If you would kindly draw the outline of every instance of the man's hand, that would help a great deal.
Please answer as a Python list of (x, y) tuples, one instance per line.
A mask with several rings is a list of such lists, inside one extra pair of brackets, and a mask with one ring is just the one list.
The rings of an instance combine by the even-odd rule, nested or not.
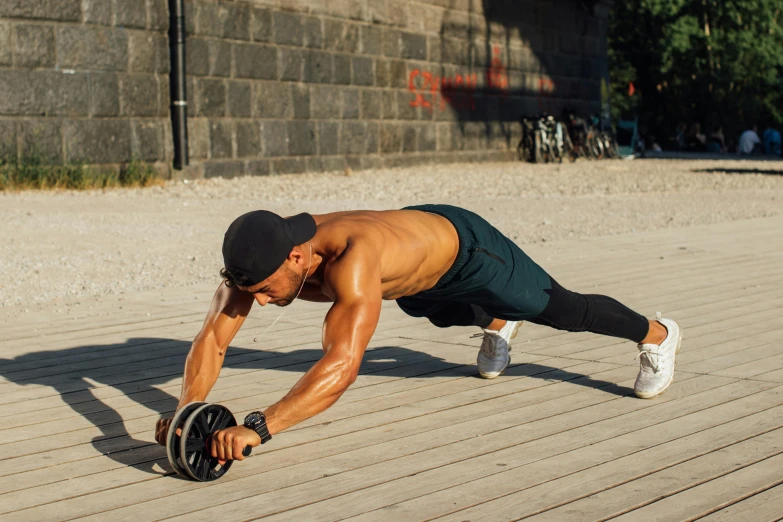
[(156, 424), (155, 435), (155, 439), (157, 443), (165, 447), (167, 443), (167, 438), (168, 430), (173, 418), (163, 418), (158, 420)]
[(261, 445), (261, 438), (256, 432), (243, 426), (236, 426), (224, 430), (220, 430), (213, 433), (209, 441), (210, 452), (213, 458), (218, 458), (221, 465), (227, 460), (236, 460), (241, 461), (245, 458), (242, 452), (246, 446), (255, 447)]

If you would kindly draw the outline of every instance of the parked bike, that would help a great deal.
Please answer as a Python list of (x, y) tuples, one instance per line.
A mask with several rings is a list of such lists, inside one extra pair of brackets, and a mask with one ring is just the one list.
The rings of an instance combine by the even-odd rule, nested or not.
[(562, 162), (565, 157), (570, 161), (575, 161), (576, 155), (575, 148), (565, 125), (561, 122), (556, 121), (552, 115), (543, 114), (537, 118), (522, 117), (521, 122), (523, 134), (517, 148), (519, 160), (536, 163)]

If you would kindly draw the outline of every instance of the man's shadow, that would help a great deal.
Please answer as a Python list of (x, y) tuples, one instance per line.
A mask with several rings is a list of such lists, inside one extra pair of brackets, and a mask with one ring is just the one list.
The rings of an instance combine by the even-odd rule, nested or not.
[(783, 175), (783, 170), (755, 168), (704, 168), (702, 169), (693, 169), (692, 172), (709, 173), (740, 174), (752, 174), (775, 175), (779, 176)]
[[(92, 391), (109, 387), (117, 390), (124, 396), (162, 416), (171, 416), (179, 399), (160, 388), (180, 376), (191, 343), (179, 340), (156, 338), (132, 338), (123, 343), (83, 346), (58, 350), (34, 352), (11, 359), (0, 359), (0, 373), (7, 381), (22, 385), (48, 386), (57, 391), (70, 408), (92, 424), (101, 434), (93, 438), (92, 445), (97, 451), (122, 464), (153, 474), (171, 473), (153, 466), (165, 458), (165, 449), (146, 440), (135, 439), (129, 432), (122, 415)], [(475, 367), (458, 364), (424, 353), (397, 346), (387, 346), (367, 350), (359, 374), (399, 377), (455, 377), (478, 376)], [(263, 369), (302, 373), (323, 355), (321, 349), (301, 349), (290, 352), (282, 352), (231, 347), (227, 352), (224, 367), (252, 370)], [(535, 364), (521, 364), (509, 367), (506, 376), (527, 376), (553, 381), (573, 381), (577, 384), (622, 396), (632, 395), (630, 389), (575, 373)], [(153, 432), (154, 424), (150, 422), (149, 433)], [(39, 412), (45, 418), (45, 408)]]

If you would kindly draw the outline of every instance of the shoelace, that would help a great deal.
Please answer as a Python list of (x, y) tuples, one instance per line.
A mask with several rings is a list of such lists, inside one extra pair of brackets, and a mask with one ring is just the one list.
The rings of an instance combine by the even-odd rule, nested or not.
[[(660, 369), (658, 362), (658, 356), (663, 355), (658, 352), (646, 349), (642, 349), (637, 355), (634, 359), (637, 359), (644, 356), (655, 373), (657, 373)], [(661, 312), (659, 310), (656, 314), (656, 320), (661, 322), (662, 316)], [(650, 355), (656, 355), (655, 361)]]
[[(487, 344), (490, 349), (485, 349), (485, 343), (483, 342), (481, 347), (481, 351), (485, 352), (488, 356), (493, 358), (496, 357), (498, 345), (494, 340), (490, 340)], [(471, 338), (484, 338), (493, 334), (478, 333), (471, 335), (470, 339)]]
[(644, 356), (656, 374), (660, 369), (658, 364), (657, 357), (653, 361), (653, 358), (649, 356), (654, 355), (658, 356), (663, 355), (658, 352), (653, 351), (645, 349), (641, 349), (635, 358), (636, 360)]

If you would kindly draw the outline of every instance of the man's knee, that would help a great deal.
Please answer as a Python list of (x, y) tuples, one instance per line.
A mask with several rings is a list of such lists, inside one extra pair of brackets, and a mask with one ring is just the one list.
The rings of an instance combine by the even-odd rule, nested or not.
[(435, 326), (441, 328), (447, 328), (455, 325), (453, 321), (448, 317), (444, 315), (437, 315), (426, 318)]
[(441, 328), (445, 328), (453, 326), (478, 326), (484, 328), (488, 327), (491, 323), (493, 319), (488, 313), (478, 306), (468, 304), (461, 303), (446, 307), (438, 312), (427, 316), (428, 320), (437, 327)]
[(572, 332), (583, 332), (589, 328), (591, 321), (591, 314), (594, 304), (589, 296), (567, 290), (555, 282), (550, 294), (550, 299), (544, 311), (538, 317), (552, 327)]

